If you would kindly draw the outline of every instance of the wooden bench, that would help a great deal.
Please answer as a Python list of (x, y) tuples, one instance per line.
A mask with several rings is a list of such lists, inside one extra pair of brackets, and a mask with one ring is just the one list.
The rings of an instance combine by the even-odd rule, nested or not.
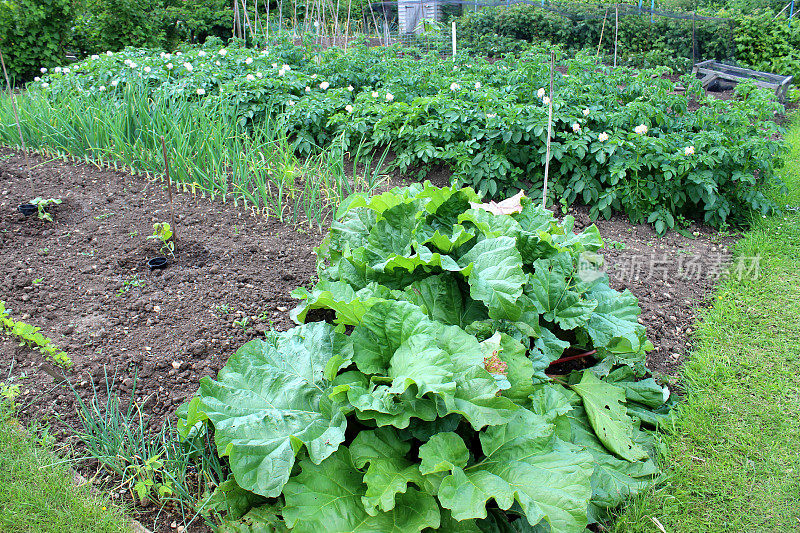
[(793, 77), (757, 71), (723, 64), (714, 60), (707, 60), (694, 65), (692, 73), (700, 79), (704, 89), (708, 89), (709, 85), (717, 80), (730, 82), (734, 85), (744, 81), (753, 81), (756, 86), (773, 90), (778, 100), (784, 102)]

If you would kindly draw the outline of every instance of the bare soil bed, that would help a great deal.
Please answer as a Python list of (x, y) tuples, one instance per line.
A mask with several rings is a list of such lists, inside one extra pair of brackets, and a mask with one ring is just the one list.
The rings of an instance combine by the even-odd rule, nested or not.
[[(80, 395), (91, 396), (93, 383), (102, 383), (105, 375), (113, 376), (123, 393), (132, 389), (134, 373), (138, 375), (136, 398), (143, 403), (155, 424), (196, 392), (200, 377), (214, 376), (238, 347), (272, 327), (283, 330), (292, 326), (288, 311), (295, 305), (289, 293), (298, 285), (307, 284), (315, 273), (314, 249), (323, 235), (318, 229), (296, 228), (254, 215), (244, 208), (188, 194), (176, 194), (178, 249), (174, 263), (162, 271), (149, 272), (144, 263), (158, 252), (156, 243), (146, 239), (156, 221), (169, 221), (165, 189), (161, 183), (120, 172), (36, 157), (30, 158), (37, 196), (63, 198), (64, 203), (52, 209), (53, 224), (19, 214), (16, 206), (30, 199), (30, 186), (25, 177), (23, 158), (12, 150), (0, 149), (0, 297), (13, 312), (12, 316), (43, 328), (42, 332), (68, 353), (75, 365), (66, 375)], [(605, 252), (608, 273), (615, 289), (629, 288), (640, 300), (641, 318), (656, 349), (647, 357), (653, 372), (675, 377), (690, 344), (689, 337), (697, 309), (703, 306), (727, 259), (727, 247), (734, 238), (693, 224), (686, 232), (699, 234), (694, 240), (675, 232), (659, 239), (650, 226), (632, 225), (620, 216), (596, 222), (606, 243), (618, 243)], [(75, 397), (68, 386), (56, 384), (41, 355), (0, 336), (0, 379), (23, 376), (23, 419), (48, 421), (56, 434), (65, 437), (77, 422)], [(170, 532), (171, 515), (148, 515), (145, 526)], [(579, 228), (590, 224), (586, 208), (571, 209)]]

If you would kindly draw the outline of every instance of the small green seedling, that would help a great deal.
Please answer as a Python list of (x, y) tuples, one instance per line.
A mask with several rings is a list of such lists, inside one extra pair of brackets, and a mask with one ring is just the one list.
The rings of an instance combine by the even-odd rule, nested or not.
[(168, 253), (174, 256), (174, 243), (172, 240), (173, 232), (169, 223), (165, 222), (158, 222), (153, 225), (154, 230), (153, 234), (147, 237), (147, 239), (157, 240), (161, 242), (162, 244), (160, 251), (165, 255)]
[(246, 329), (248, 326), (250, 318), (246, 316), (239, 320), (235, 320), (233, 321), (233, 325), (240, 327), (242, 329)]
[(53, 221), (52, 215), (46, 211), (47, 207), (51, 205), (58, 205), (62, 203), (62, 200), (57, 198), (52, 198), (46, 199), (39, 197), (31, 199), (29, 203), (37, 206), (39, 219), (51, 222)]
[(607, 241), (608, 246), (606, 246), (610, 249), (616, 249), (621, 250), (626, 248), (626, 246), (624, 242), (613, 240), (609, 240), (611, 241)]

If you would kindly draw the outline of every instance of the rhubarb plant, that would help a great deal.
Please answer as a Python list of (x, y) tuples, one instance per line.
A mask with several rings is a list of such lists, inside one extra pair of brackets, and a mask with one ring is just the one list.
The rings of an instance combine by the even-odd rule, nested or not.
[[(595, 226), (576, 232), (571, 217), (560, 220), (522, 195), (498, 204), (483, 204), (471, 188), (438, 188), (426, 183), (392, 190), (377, 196), (352, 195), (340, 209), (328, 235), (317, 250), (319, 282), (292, 292), (301, 302), (292, 314), (299, 326), (243, 345), (216, 378), (202, 378), (199, 394), (180, 410), (179, 430), (187, 440), (212, 430), (219, 454), (228, 458), (237, 490), (219, 488), (212, 499), (236, 494), (231, 521), (298, 532), (409, 531), (528, 531), (581, 532), (660, 478), (652, 430), (666, 421), (672, 402), (667, 389), (648, 376), (643, 362), (649, 348), (635, 296), (611, 289), (601, 268), (603, 242)], [(551, 365), (567, 352), (597, 350), (589, 363), (570, 371)]]

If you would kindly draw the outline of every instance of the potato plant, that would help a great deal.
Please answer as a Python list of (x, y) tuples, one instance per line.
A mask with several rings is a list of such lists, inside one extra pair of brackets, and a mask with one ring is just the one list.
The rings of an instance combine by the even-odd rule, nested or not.
[[(120, 100), (129, 87), (146, 87), (146, 92), (214, 108), (247, 129), (258, 130), (267, 121), (278, 122), (300, 154), (311, 154), (334, 143), (346, 147), (391, 148), (397, 156), (392, 165), (404, 172), (418, 171), (421, 176), (434, 164), (450, 167), (458, 184), (471, 186), (485, 197), (508, 196), (520, 189), (534, 191), (542, 189), (547, 129), (546, 94), (548, 62), (544, 53), (530, 52), (518, 57), (508, 56), (491, 64), (482, 58), (457, 57), (454, 62), (396, 47), (322, 51), (285, 44), (264, 51), (223, 47), (212, 39), (206, 45), (172, 53), (130, 49), (120, 53), (93, 57), (71, 67), (49, 72), (28, 88), (52, 95), (87, 91)], [(695, 79), (682, 79), (686, 91), (677, 91), (675, 83), (661, 77), (665, 69), (615, 69), (597, 64), (593, 56), (583, 53), (561, 61), (568, 71), (556, 74), (550, 192), (552, 201), (581, 202), (591, 206), (592, 217), (610, 216), (613, 211), (625, 213), (633, 222), (651, 222), (660, 234), (675, 226), (679, 217), (699, 220), (718, 227), (747, 221), (751, 213), (769, 214), (777, 208), (764, 192), (779, 183), (775, 171), (785, 150), (780, 127), (771, 119), (782, 107), (753, 86), (740, 86), (731, 102), (705, 98)]]

